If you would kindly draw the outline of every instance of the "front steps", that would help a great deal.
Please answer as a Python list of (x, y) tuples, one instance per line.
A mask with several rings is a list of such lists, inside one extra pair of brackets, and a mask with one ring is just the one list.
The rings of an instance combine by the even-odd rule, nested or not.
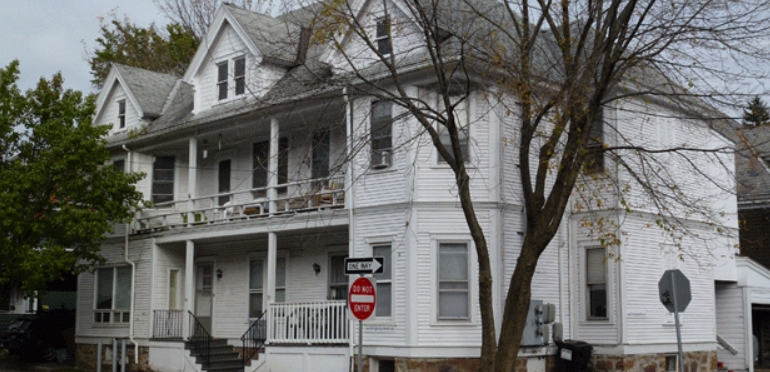
[(210, 343), (209, 359), (206, 358), (206, 344), (202, 341), (189, 341), (185, 342), (185, 348), (190, 351), (191, 356), (195, 357), (196, 363), (201, 365), (203, 371), (214, 372), (244, 372), (243, 362), (240, 358), (239, 353), (233, 350), (233, 347), (228, 344), (226, 339), (212, 339)]

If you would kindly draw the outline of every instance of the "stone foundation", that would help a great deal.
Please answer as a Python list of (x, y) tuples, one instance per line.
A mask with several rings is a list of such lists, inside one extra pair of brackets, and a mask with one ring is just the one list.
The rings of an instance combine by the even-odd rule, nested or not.
[[(675, 354), (642, 354), (638, 355), (623, 355), (619, 356), (601, 355), (593, 355), (592, 360), (595, 372), (618, 372), (622, 371), (645, 372), (664, 372), (666, 367), (666, 356), (677, 355)], [(704, 351), (702, 352), (694, 352), (684, 353), (684, 372), (717, 372), (717, 355), (715, 351)]]
[[(478, 372), (480, 359), (476, 358), (433, 359), (417, 359), (393, 358), (396, 372)], [(528, 372), (527, 367), (528, 360), (533, 359), (539, 359), (538, 358), (519, 358), (516, 363), (515, 368), (515, 372)], [(555, 371), (555, 356), (547, 356), (545, 359), (545, 371)], [(364, 358), (364, 372), (370, 372), (369, 358)], [(354, 365), (358, 362), (354, 355)]]
[[(97, 353), (98, 345), (94, 344), (77, 344), (76, 347), (75, 357), (76, 367), (84, 370), (95, 371), (97, 363)], [(149, 367), (149, 347), (139, 347), (139, 364), (134, 364), (134, 349), (133, 345), (126, 345), (126, 352), (127, 359), (126, 370), (133, 372), (148, 372), (152, 370)], [(102, 371), (111, 371), (112, 361), (112, 343), (102, 345)]]

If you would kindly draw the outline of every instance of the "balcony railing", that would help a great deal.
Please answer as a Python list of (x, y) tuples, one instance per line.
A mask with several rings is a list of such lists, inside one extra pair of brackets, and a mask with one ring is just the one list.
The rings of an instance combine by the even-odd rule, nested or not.
[(153, 338), (158, 339), (183, 339), (183, 328), (184, 314), (183, 310), (154, 310)]
[(349, 342), (349, 326), (346, 301), (328, 301), (326, 302), (304, 303), (289, 303), (271, 304), (268, 310), (268, 342), (272, 344), (343, 344)]
[[(315, 211), (330, 208), (340, 208), (344, 206), (345, 188), (342, 178), (316, 179), (293, 182), (279, 185), (275, 189), (288, 190), (274, 199), (276, 210), (270, 211), (270, 200), (266, 197), (269, 187), (233, 191), (225, 193), (213, 194), (195, 198), (158, 203), (152, 207), (139, 211), (134, 229), (138, 232), (143, 232), (173, 228), (257, 218), (274, 215)], [(220, 200), (229, 200), (221, 205)]]

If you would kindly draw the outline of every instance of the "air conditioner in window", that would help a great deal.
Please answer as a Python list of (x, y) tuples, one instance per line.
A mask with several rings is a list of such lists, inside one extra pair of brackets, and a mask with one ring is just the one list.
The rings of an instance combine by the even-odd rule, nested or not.
[(390, 150), (381, 150), (372, 158), (373, 162), (372, 169), (379, 170), (386, 169), (390, 167), (391, 163), (391, 154)]

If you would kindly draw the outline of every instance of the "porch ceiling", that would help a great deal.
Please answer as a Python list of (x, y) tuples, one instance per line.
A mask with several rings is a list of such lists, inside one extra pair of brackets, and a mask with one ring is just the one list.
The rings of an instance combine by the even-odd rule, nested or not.
[[(183, 248), (186, 240), (192, 240), (197, 248), (219, 247), (251, 245), (259, 247), (267, 247), (268, 230), (263, 231), (245, 231), (239, 234), (235, 234), (231, 231), (220, 234), (208, 236), (191, 236), (192, 234), (177, 237), (175, 239), (159, 238), (155, 240), (157, 244), (168, 247), (176, 247)], [(312, 227), (299, 230), (285, 230), (276, 232), (278, 240), (279, 247), (286, 245), (295, 246), (303, 246), (309, 243), (317, 245), (334, 244), (347, 244), (348, 240), (348, 226), (345, 224), (335, 226), (331, 225)]]

